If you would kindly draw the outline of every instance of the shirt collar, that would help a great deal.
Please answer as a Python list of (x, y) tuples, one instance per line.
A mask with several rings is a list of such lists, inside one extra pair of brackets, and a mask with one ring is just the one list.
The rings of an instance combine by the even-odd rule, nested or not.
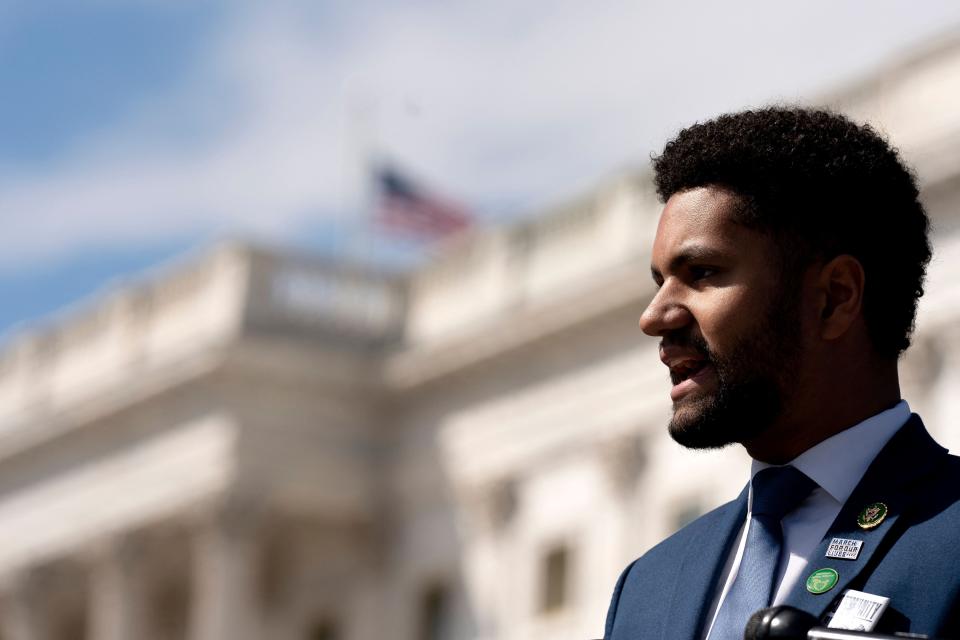
[[(824, 440), (804, 452), (792, 461), (788, 463), (804, 473), (841, 504), (845, 503), (873, 460), (889, 440), (910, 417), (910, 408), (906, 401), (901, 400), (898, 404)], [(764, 468), (775, 466), (753, 459), (751, 471), (751, 477)]]

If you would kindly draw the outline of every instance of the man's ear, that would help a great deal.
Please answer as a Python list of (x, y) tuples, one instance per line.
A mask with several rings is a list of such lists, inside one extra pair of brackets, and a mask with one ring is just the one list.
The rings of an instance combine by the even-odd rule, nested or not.
[(820, 309), (820, 331), (822, 339), (835, 340), (843, 336), (860, 316), (862, 308), (865, 280), (864, 270), (860, 262), (852, 256), (844, 254), (836, 257), (822, 266), (818, 282)]

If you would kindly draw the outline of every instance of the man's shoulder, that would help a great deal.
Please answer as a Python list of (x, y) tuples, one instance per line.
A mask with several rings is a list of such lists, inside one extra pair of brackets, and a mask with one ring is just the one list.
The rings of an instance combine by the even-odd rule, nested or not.
[(946, 454), (916, 486), (911, 487), (912, 499), (911, 509), (920, 521), (935, 517), (945, 518), (951, 520), (960, 520), (960, 457), (952, 454)]
[[(952, 453), (948, 452), (933, 473), (936, 480), (941, 481), (949, 479), (960, 479), (960, 457)], [(943, 488), (956, 493), (960, 493), (960, 484), (955, 484), (951, 483), (951, 485)]]
[(925, 427), (919, 416), (913, 414), (905, 426), (894, 436), (874, 462), (863, 482), (869, 485), (899, 486), (910, 496), (911, 510), (916, 511), (924, 508), (955, 515), (960, 513), (957, 509), (960, 505), (960, 457), (952, 454), (935, 440)]

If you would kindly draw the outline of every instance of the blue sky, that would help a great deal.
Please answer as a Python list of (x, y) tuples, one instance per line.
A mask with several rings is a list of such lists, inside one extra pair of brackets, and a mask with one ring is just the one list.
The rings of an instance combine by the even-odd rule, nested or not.
[(111, 0), (0, 2), (0, 218), (4, 231), (0, 265), (0, 335), (7, 335), (116, 283), (224, 237), (247, 237), (341, 251), (365, 211), (364, 162), (374, 151), (387, 155), (441, 192), (464, 201), (484, 220), (530, 213), (587, 188), (612, 171), (640, 165), (679, 126), (720, 112), (769, 100), (809, 100), (960, 24), (960, 4), (951, 1), (770, 3), (759, 0), (726, 3), (609, 1), (600, 3), (494, 0), (478, 3), (423, 0), (412, 2)]
[[(0, 83), (9, 99), (0, 102), (0, 161), (8, 171), (38, 170), (111, 125), (113, 121), (151, 96), (174, 90), (223, 12), (211, 5), (198, 4), (160, 11), (135, 4), (86, 7), (77, 3), (27, 3), (6, 17), (8, 22), (0, 40)], [(175, 33), (176, 46), (169, 46)]]

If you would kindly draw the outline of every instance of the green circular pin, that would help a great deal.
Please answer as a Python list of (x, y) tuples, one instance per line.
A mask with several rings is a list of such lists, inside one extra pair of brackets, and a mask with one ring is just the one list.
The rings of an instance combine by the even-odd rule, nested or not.
[(859, 527), (866, 530), (871, 529), (881, 524), (888, 514), (888, 506), (881, 502), (877, 502), (868, 505), (857, 515), (857, 523)]
[(811, 593), (817, 595), (825, 593), (833, 588), (837, 583), (839, 579), (839, 575), (836, 570), (829, 568), (823, 568), (815, 571), (807, 578), (806, 585), (807, 590)]

